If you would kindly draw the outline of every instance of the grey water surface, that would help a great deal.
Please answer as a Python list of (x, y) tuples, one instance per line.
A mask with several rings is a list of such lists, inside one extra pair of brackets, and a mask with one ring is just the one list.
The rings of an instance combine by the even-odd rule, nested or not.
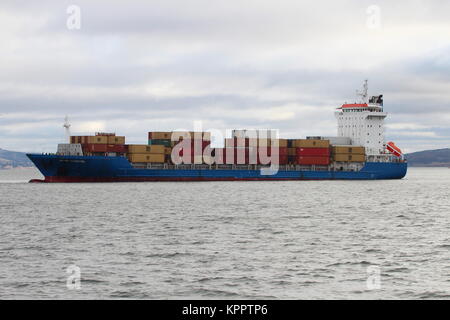
[[(90, 184), (26, 184), (30, 178), (41, 178), (35, 169), (0, 170), (0, 299), (250, 299), (450, 299), (450, 168), (411, 168), (403, 180), (371, 181), (207, 182), (112, 183)], [(74, 265), (80, 270), (80, 289), (73, 289), (72, 275), (66, 269)]]

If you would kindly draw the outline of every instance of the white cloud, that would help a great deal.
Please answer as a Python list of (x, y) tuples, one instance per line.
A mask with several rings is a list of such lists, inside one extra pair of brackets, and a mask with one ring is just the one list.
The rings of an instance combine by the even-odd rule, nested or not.
[(94, 132), (100, 132), (105, 131), (106, 127), (106, 125), (104, 121), (84, 121), (82, 122), (77, 123), (73, 126), (73, 130), (79, 133), (83, 133), (84, 132), (87, 134), (91, 134)]
[(393, 131), (389, 134), (400, 136), (417, 137), (425, 137), (436, 138), (439, 136), (435, 133), (437, 132), (429, 131)]
[(396, 130), (415, 130), (428, 129), (431, 127), (416, 123), (389, 123), (385, 125), (387, 129)]

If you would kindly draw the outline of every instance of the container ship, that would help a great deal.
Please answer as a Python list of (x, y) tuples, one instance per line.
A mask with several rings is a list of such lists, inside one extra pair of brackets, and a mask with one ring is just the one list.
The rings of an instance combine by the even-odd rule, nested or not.
[(336, 109), (335, 115), (337, 120), (337, 136), (313, 136), (300, 139), (283, 139), (278, 137), (278, 132), (273, 130), (233, 130), (230, 138), (224, 139), (222, 148), (211, 148), (211, 134), (207, 132), (184, 132), (180, 131), (166, 132), (149, 131), (147, 144), (126, 144), (125, 137), (110, 133), (99, 133), (89, 136), (70, 136), (69, 143), (59, 144), (56, 154), (26, 154), (46, 179), (34, 179), (29, 182), (127, 182), (150, 181), (229, 181), (252, 180), (355, 180), (400, 179), (406, 175), (407, 163), (400, 149), (392, 142), (385, 142), (384, 129), (384, 120), (388, 114), (384, 112), (382, 95), (367, 97), (367, 80), (360, 94), (361, 100), (355, 103), (346, 103)]

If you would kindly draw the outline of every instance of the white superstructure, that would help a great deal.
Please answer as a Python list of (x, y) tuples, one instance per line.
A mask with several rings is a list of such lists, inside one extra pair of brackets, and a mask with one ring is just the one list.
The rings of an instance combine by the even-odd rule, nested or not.
[(368, 99), (367, 91), (368, 89), (366, 79), (363, 91), (358, 93), (361, 97), (361, 102), (350, 104), (345, 104), (340, 107), (336, 113), (336, 117), (338, 121), (338, 137), (350, 137), (353, 145), (360, 145), (366, 147), (366, 154), (369, 156), (377, 156), (385, 154), (386, 146), (384, 132), (384, 120), (388, 114), (383, 111), (383, 104), (382, 95), (378, 96), (374, 96)]

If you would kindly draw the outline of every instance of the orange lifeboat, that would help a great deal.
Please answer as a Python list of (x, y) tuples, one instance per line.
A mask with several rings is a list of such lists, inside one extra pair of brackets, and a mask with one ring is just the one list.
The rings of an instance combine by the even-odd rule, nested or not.
[(403, 155), (401, 149), (396, 146), (394, 142), (388, 142), (386, 146), (387, 150), (397, 157), (401, 157)]

